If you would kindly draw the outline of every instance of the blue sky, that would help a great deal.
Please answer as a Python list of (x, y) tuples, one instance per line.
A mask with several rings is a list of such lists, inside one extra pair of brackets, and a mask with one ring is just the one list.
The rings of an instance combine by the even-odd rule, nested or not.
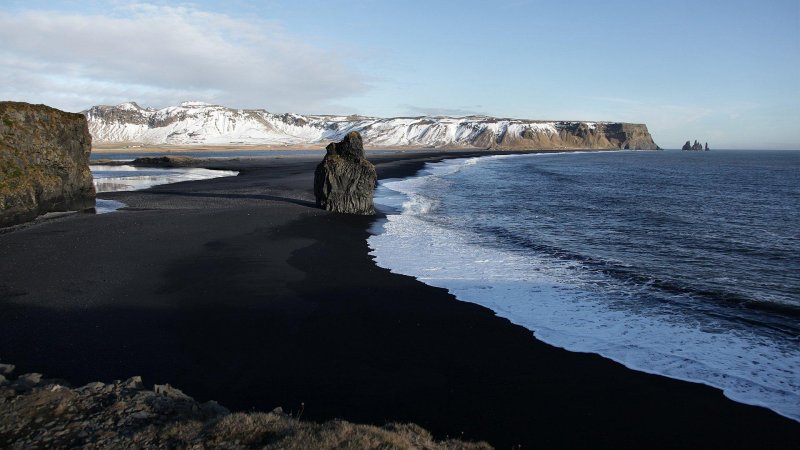
[(727, 1), (475, 1), (384, 1), (376, 0), (288, 1), (102, 2), (84, 1), (5, 1), (0, 20), (0, 98), (48, 104), (72, 111), (131, 100), (146, 106), (161, 107), (192, 99), (245, 108), (263, 108), (276, 112), (355, 114), (383, 116), (481, 114), (532, 119), (629, 121), (647, 123), (657, 143), (666, 148), (679, 147), (686, 139), (698, 139), (718, 148), (800, 148), (800, 0)]

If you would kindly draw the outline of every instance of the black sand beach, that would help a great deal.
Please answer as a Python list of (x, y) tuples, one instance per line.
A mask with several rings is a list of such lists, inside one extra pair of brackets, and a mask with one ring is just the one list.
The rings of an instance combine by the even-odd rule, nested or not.
[[(234, 410), (269, 410), (279, 405), (289, 412), (305, 404), (304, 420), (325, 420), (338, 417), (357, 422), (409, 421), (420, 424), (437, 435), (487, 441), (501, 449), (519, 445), (530, 448), (799, 448), (800, 424), (762, 408), (734, 403), (716, 389), (632, 371), (596, 355), (572, 353), (538, 342), (529, 331), (496, 317), (484, 307), (457, 301), (445, 291), (375, 266), (365, 240), (373, 218), (331, 214), (313, 207), (312, 179), (317, 158), (263, 158), (215, 162), (214, 167), (241, 170), (239, 177), (173, 184), (144, 191), (99, 195), (129, 204), (127, 210), (105, 215), (79, 214), (0, 234), (0, 361), (17, 364), (17, 373), (39, 372), (77, 384), (142, 375), (146, 384), (170, 383), (201, 401), (213, 399)], [(440, 155), (413, 153), (372, 157), (380, 178), (406, 177)]]

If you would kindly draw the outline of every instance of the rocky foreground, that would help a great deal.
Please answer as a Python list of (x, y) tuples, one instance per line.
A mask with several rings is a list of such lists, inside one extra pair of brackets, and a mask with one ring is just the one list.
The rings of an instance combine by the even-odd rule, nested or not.
[(64, 380), (42, 378), (42, 374), (28, 373), (11, 380), (5, 379), (14, 369), (13, 365), (0, 364), (0, 448), (18, 449), (39, 448), (82, 448), (86, 449), (123, 448), (214, 448), (237, 449), (261, 448), (270, 449), (371, 449), (490, 449), (486, 443), (467, 443), (455, 440), (434, 441), (430, 433), (417, 425), (392, 423), (381, 427), (353, 424), (339, 419), (321, 424), (303, 421), (302, 410), (289, 415), (278, 408), (270, 412), (232, 413), (214, 401), (200, 403), (170, 385), (155, 385), (152, 390), (145, 387), (140, 376), (110, 383), (94, 382), (74, 389)]

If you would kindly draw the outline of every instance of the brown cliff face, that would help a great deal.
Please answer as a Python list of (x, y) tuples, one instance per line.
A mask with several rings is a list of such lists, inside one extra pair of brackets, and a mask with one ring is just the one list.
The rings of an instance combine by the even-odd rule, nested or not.
[(34, 105), (18, 102), (0, 102), (0, 227), (9, 226), (31, 220), (42, 214), (53, 211), (81, 210), (95, 207), (95, 191), (88, 163), (91, 150), (91, 139), (85, 117), (81, 114), (68, 113), (43, 105)]
[(562, 122), (557, 124), (558, 133), (539, 132), (529, 129), (518, 135), (513, 135), (509, 133), (499, 136), (482, 136), (482, 139), (474, 142), (475, 146), (482, 146), (488, 142), (490, 147), (496, 149), (619, 149), (642, 150), (656, 150), (660, 149), (653, 140), (645, 124), (617, 123), (597, 123), (591, 126), (585, 122)]

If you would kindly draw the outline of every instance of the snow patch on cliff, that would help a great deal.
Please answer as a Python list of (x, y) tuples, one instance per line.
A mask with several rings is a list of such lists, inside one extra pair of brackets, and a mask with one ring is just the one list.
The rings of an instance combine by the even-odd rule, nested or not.
[(145, 109), (132, 102), (114, 106), (96, 106), (84, 112), (88, 119), (89, 127), (95, 142), (140, 142), (148, 144), (282, 144), (286, 145), (317, 143), (340, 140), (350, 131), (359, 131), (368, 145), (387, 146), (424, 146), (433, 147), (456, 146), (487, 146), (530, 139), (538, 135), (548, 138), (573, 129), (583, 123), (591, 131), (597, 130), (598, 122), (564, 122), (503, 119), (481, 116), (453, 117), (416, 117), (380, 118), (357, 116), (337, 116), (303, 115), (291, 113), (277, 114), (262, 110), (235, 109), (196, 101), (188, 101), (175, 106), (158, 109)]

